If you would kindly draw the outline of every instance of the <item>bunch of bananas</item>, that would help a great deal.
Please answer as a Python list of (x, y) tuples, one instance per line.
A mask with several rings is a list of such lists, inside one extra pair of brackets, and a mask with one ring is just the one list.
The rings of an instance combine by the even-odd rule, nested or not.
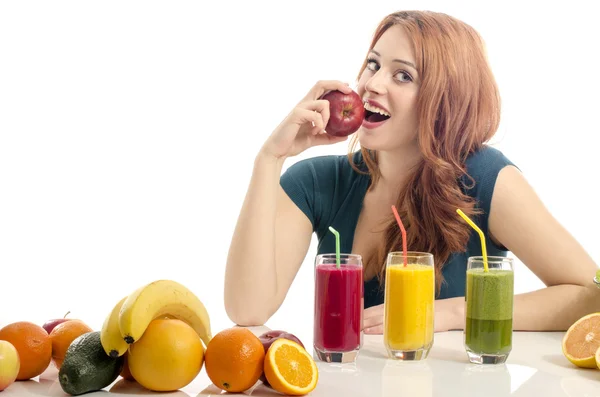
[(178, 319), (184, 321), (194, 329), (207, 347), (212, 338), (209, 315), (204, 305), (195, 294), (179, 283), (169, 280), (158, 280), (143, 286), (134, 291), (131, 295), (125, 297), (118, 302), (106, 318), (101, 329), (101, 343), (106, 354), (114, 358), (122, 356), (127, 350), (129, 345), (139, 340), (152, 320), (167, 317)]

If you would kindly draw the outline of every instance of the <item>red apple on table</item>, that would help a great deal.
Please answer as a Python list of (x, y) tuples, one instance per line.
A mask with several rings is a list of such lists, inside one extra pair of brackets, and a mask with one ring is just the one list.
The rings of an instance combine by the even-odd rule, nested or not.
[[(259, 336), (259, 339), (263, 345), (266, 354), (268, 350), (272, 344), (276, 339), (282, 338), (290, 340), (295, 342), (305, 348), (301, 341), (294, 335), (285, 331), (279, 330), (272, 330), (267, 332), (266, 332)], [(263, 373), (260, 378), (264, 385), (269, 386), (269, 384), (264, 373)]]
[(266, 332), (259, 336), (259, 339), (263, 345), (266, 354), (268, 350), (271, 345), (276, 339), (283, 338), (293, 341), (299, 344), (304, 348), (305, 348), (301, 341), (294, 335), (285, 331), (279, 330), (273, 330)]
[(365, 116), (365, 111), (363, 102), (359, 95), (353, 91), (349, 94), (345, 94), (340, 91), (335, 90), (327, 93), (320, 98), (329, 101), (330, 115), (325, 131), (330, 135), (335, 136), (347, 136), (357, 131), (362, 124)]
[(58, 325), (64, 322), (72, 320), (65, 317), (70, 313), (70, 312), (71, 311), (67, 312), (63, 318), (55, 319), (50, 320), (46, 321), (42, 327), (46, 330), (49, 335), (53, 329)]

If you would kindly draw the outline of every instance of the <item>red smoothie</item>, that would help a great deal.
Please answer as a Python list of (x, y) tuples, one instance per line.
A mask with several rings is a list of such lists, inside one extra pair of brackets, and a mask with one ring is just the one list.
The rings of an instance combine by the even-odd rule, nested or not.
[(314, 320), (314, 347), (321, 351), (348, 352), (360, 348), (363, 296), (363, 280), (362, 267), (357, 265), (343, 265), (338, 269), (335, 264), (318, 264), (315, 271), (315, 297)]

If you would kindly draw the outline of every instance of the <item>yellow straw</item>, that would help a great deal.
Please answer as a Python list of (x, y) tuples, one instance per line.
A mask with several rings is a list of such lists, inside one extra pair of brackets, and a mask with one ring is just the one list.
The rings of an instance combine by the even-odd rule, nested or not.
[(487, 252), (486, 247), (485, 238), (483, 233), (479, 227), (462, 211), (460, 209), (456, 209), (457, 213), (474, 229), (477, 231), (480, 237), (482, 248), (483, 259), (484, 263), (484, 272), (488, 272)]

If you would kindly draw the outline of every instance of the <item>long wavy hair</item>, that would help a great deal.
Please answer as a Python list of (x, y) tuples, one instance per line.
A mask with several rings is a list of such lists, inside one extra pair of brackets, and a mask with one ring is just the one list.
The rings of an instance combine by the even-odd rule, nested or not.
[[(422, 161), (409, 178), (396, 201), (396, 206), (406, 230), (409, 250), (433, 253), (435, 262), (436, 290), (438, 295), (443, 281), (442, 268), (452, 252), (465, 250), (471, 229), (456, 213), (457, 207), (470, 216), (480, 213), (471, 197), (462, 192), (461, 177), (466, 175), (465, 161), (468, 156), (482, 147), (496, 132), (500, 119), (500, 99), (496, 82), (488, 62), (483, 40), (472, 27), (448, 15), (425, 11), (404, 11), (390, 14), (381, 21), (373, 36), (370, 51), (385, 31), (394, 25), (402, 25), (413, 43), (417, 69), (421, 82), (417, 98), (418, 140)], [(384, 280), (387, 252), (402, 250), (402, 238), (400, 230), (390, 209), (390, 217), (385, 226), (385, 236), (364, 260), (367, 268), (375, 267), (380, 283)], [(381, 176), (376, 151), (361, 148), (362, 156), (371, 178), (370, 190), (376, 185)], [(363, 172), (352, 160), (359, 139), (356, 133), (351, 141), (349, 159), (354, 169)], [(359, 72), (359, 80), (367, 64), (366, 58)], [(467, 175), (470, 184), (474, 181)]]

